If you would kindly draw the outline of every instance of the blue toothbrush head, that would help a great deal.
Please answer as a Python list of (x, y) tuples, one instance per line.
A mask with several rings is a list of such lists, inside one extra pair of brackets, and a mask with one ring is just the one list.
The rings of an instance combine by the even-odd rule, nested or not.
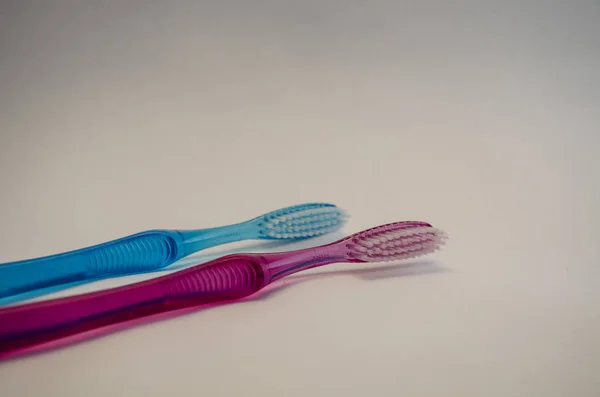
[(340, 229), (345, 223), (348, 217), (347, 213), (343, 210), (332, 204), (322, 203), (309, 203), (280, 209), (266, 214), (256, 219), (259, 230), (259, 238), (264, 239), (282, 240), (301, 239), (323, 235)]

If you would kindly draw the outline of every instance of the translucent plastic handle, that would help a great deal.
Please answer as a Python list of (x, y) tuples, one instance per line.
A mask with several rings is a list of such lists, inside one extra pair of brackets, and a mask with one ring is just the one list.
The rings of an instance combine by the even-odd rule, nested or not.
[(157, 230), (140, 233), (91, 247), (65, 253), (34, 259), (21, 261), (0, 265), (0, 298), (29, 291), (35, 289), (82, 280), (154, 270), (168, 265), (181, 257), (183, 253), (180, 248), (182, 237), (178, 232)]
[(33, 347), (84, 332), (148, 316), (173, 310), (198, 306), (217, 301), (227, 301), (244, 297), (256, 292), (269, 282), (260, 257), (249, 255), (232, 255), (212, 262), (206, 266), (198, 266), (158, 278), (122, 287), (71, 297), (0, 309), (0, 355)]

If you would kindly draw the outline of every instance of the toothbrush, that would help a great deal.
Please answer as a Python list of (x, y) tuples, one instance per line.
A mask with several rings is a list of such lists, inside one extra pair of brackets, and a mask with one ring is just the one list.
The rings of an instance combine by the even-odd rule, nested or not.
[(211, 247), (236, 241), (253, 239), (286, 240), (302, 239), (325, 234), (337, 230), (345, 223), (346, 213), (335, 205), (323, 203), (309, 203), (276, 210), (242, 223), (206, 229), (192, 230), (150, 230), (94, 246), (64, 253), (33, 259), (0, 264), (0, 298), (25, 295), (31, 291), (71, 285), (75, 282), (79, 284), (105, 278), (135, 273), (154, 271), (165, 267), (186, 256)]
[(269, 284), (284, 277), (304, 270), (337, 262), (352, 262), (356, 263), (401, 260), (429, 254), (441, 248), (446, 238), (445, 233), (424, 222), (400, 222), (377, 227), (355, 234), (333, 243), (312, 248), (287, 252), (262, 254), (236, 254), (227, 256), (177, 272), (146, 281), (102, 291), (0, 309), (0, 356), (10, 355), (89, 331), (93, 331), (161, 313), (204, 305), (210, 303), (235, 300), (254, 294)]

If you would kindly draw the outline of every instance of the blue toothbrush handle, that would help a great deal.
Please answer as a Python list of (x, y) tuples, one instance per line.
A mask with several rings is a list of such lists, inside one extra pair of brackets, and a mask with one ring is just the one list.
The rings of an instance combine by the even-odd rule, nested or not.
[(184, 238), (179, 231), (155, 230), (143, 232), (94, 246), (64, 253), (40, 258), (9, 263), (4, 265), (0, 265), (0, 298), (40, 288), (82, 280), (93, 279), (154, 270), (167, 266), (184, 256)]

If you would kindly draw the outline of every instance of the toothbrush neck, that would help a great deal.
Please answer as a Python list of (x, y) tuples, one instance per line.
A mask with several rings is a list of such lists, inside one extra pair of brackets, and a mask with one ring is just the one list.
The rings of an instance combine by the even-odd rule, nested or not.
[(241, 223), (232, 225), (205, 229), (184, 231), (180, 231), (183, 238), (184, 255), (188, 255), (198, 251), (213, 247), (218, 245), (254, 238), (252, 225), (248, 223)]
[(265, 257), (269, 260), (268, 267), (270, 274), (270, 278), (271, 282), (298, 272), (309, 269), (333, 263), (347, 261), (344, 248), (334, 245), (325, 246), (281, 253), (270, 254)]

